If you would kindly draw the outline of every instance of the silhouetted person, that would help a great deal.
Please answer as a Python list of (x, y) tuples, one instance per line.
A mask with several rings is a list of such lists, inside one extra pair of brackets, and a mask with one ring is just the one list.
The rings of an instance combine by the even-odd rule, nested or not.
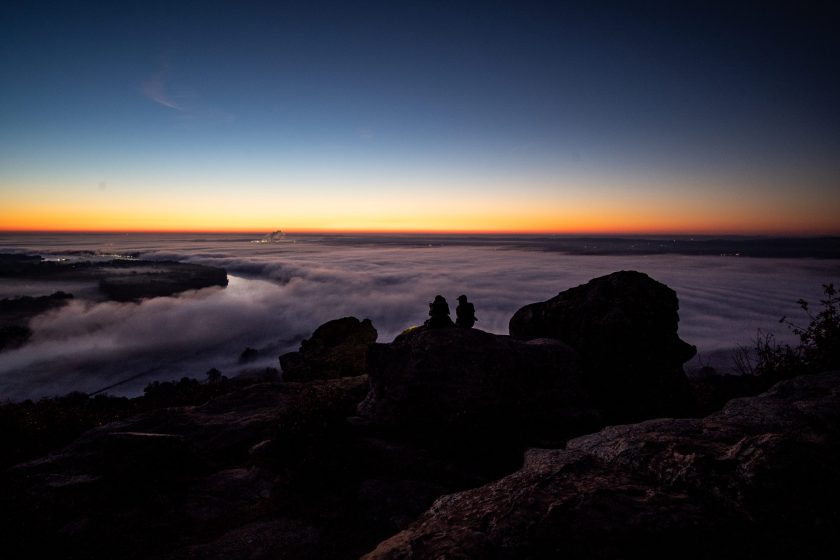
[(461, 294), (457, 299), (459, 303), (456, 309), (456, 325), (459, 327), (468, 328), (472, 328), (477, 319), (475, 316), (475, 310), (473, 304), (467, 301), (467, 296)]
[(437, 295), (434, 300), (434, 301), (429, 304), (429, 314), (430, 318), (425, 323), (426, 326), (433, 328), (455, 326), (450, 317), (450, 310), (448, 304), (443, 296)]

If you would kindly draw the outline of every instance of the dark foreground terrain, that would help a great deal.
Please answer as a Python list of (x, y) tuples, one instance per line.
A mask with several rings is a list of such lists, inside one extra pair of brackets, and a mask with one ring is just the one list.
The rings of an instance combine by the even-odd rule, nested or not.
[(619, 272), (521, 309), (511, 320), (511, 337), (470, 329), (421, 327), (407, 331), (388, 344), (372, 343), (377, 335), (370, 322), (348, 317), (321, 325), (297, 352), (281, 356), (286, 382), (270, 374), (153, 385), (138, 399), (74, 396), (49, 401), (5, 405), (0, 416), (3, 446), (10, 454), (0, 477), (0, 533), (5, 557), (114, 558), (558, 558), (682, 557), (687, 558), (835, 557), (840, 517), (840, 372), (798, 376), (771, 386), (769, 380), (688, 382), (681, 368), (695, 350), (677, 336), (678, 306), (675, 292), (640, 273)]

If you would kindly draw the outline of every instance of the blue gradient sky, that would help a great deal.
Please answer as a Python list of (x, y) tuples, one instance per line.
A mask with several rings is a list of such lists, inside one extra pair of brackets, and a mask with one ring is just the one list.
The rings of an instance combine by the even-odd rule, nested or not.
[(273, 2), (140, 3), (128, 7), (111, 3), (26, 3), (5, 8), (0, 25), (0, 229), (336, 229), (775, 233), (840, 233), (840, 19), (835, 8), (761, 2), (718, 7), (710, 3), (642, 3), (628, 9), (619, 3)]

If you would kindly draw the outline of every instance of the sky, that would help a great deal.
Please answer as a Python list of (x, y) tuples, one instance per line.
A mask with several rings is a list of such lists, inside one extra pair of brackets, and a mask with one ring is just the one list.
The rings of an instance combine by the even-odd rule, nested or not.
[(20, 2), (4, 7), (0, 22), (0, 230), (384, 231), (771, 234), (840, 235), (840, 16), (830, 2), (638, 2), (435, 2), (420, 2)]

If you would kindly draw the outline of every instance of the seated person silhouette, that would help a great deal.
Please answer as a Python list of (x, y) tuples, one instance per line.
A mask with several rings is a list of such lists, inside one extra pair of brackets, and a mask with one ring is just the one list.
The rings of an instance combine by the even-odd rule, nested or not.
[(450, 317), (450, 312), (448, 304), (443, 296), (437, 295), (434, 300), (434, 301), (429, 304), (429, 314), (430, 318), (424, 324), (431, 328), (448, 327), (455, 326)]
[(459, 303), (456, 309), (456, 325), (459, 327), (468, 328), (472, 328), (477, 319), (475, 316), (475, 310), (473, 304), (467, 301), (467, 296), (461, 295), (457, 298)]

